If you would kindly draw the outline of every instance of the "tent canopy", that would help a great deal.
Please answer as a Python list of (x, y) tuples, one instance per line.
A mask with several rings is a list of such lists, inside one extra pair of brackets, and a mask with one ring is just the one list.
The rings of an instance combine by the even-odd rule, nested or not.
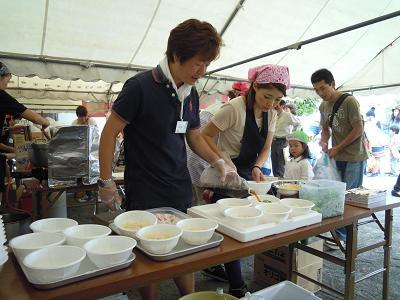
[[(222, 36), (224, 44), (219, 57), (208, 69), (214, 69), (361, 22), (400, 10), (400, 0), (334, 0), (288, 0), (272, 1), (250, 0), (245, 1), (223, 0), (216, 1), (206, 0), (146, 0), (121, 0), (115, 1), (101, 0), (67, 1), (53, 0), (31, 1), (17, 0), (11, 1), (1, 0), (2, 14), (0, 60), (7, 64), (15, 76), (10, 86), (12, 93), (22, 99), (56, 99), (102, 101), (113, 99), (120, 90), (123, 82), (137, 72), (157, 65), (164, 55), (170, 30), (189, 17), (211, 22), (219, 32), (226, 28)], [(397, 72), (400, 68), (400, 48), (398, 40), (400, 33), (400, 16), (307, 45), (298, 50), (286, 51), (213, 74), (216, 78), (207, 84), (206, 90), (225, 91), (232, 83), (224, 79), (236, 78), (247, 79), (247, 70), (251, 67), (267, 63), (289, 65), (292, 83), (295, 89), (288, 93), (297, 94), (305, 87), (311, 90), (310, 75), (317, 69), (325, 67), (333, 71), (337, 86), (347, 90), (385, 85), (391, 86), (400, 84)], [(198, 86), (204, 87), (204, 79)]]

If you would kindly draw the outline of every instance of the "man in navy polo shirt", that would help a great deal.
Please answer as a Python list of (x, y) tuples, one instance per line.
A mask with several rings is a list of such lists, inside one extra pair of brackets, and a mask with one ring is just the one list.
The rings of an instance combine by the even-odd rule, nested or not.
[[(194, 86), (195, 82), (204, 75), (209, 64), (218, 56), (221, 43), (221, 38), (213, 26), (206, 22), (190, 19), (180, 24), (170, 32), (166, 56), (157, 67), (130, 78), (125, 84), (113, 106), (113, 110), (105, 126), (101, 136), (99, 153), (100, 167), (99, 192), (101, 200), (111, 207), (113, 199), (119, 201), (119, 197), (112, 179), (112, 162), (116, 138), (120, 131), (124, 131), (125, 168), (124, 179), (126, 198), (126, 210), (141, 210), (160, 207), (172, 207), (184, 212), (191, 206), (192, 195), (191, 182), (187, 166), (185, 139), (194, 152), (217, 168), (223, 180), (229, 166), (215, 153), (214, 153), (199, 133), (199, 96)], [(187, 274), (174, 279), (181, 293), (186, 294), (194, 291), (194, 274)], [(152, 299), (156, 297), (155, 285), (141, 289), (141, 294), (144, 299)]]

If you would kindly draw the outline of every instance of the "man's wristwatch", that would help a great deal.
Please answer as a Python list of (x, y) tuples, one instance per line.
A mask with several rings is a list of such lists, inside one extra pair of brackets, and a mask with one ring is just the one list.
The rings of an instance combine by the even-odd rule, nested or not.
[(113, 179), (112, 178), (106, 179), (105, 180), (100, 178), (99, 178), (97, 182), (100, 188), (101, 187), (105, 187), (109, 185), (113, 182)]

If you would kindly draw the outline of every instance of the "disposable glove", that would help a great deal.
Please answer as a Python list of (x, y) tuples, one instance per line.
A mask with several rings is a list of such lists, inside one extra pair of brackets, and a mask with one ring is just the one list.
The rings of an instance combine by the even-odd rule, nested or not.
[[(104, 187), (99, 187), (99, 196), (102, 202), (106, 204), (107, 207), (111, 210), (115, 210), (115, 209), (116, 205), (119, 206), (121, 205), (121, 198), (117, 190), (117, 188), (115, 183), (113, 180), (113, 182)], [(114, 202), (114, 200), (116, 204), (115, 206)]]

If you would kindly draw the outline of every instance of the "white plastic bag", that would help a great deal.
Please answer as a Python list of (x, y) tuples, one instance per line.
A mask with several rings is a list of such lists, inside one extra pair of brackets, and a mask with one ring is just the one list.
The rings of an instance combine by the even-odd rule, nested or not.
[(324, 179), (337, 181), (341, 181), (341, 177), (338, 170), (337, 169), (336, 165), (336, 161), (328, 156), (326, 153), (323, 153), (321, 157), (317, 160), (316, 164), (313, 169), (314, 175), (313, 179), (315, 180), (320, 179)]

